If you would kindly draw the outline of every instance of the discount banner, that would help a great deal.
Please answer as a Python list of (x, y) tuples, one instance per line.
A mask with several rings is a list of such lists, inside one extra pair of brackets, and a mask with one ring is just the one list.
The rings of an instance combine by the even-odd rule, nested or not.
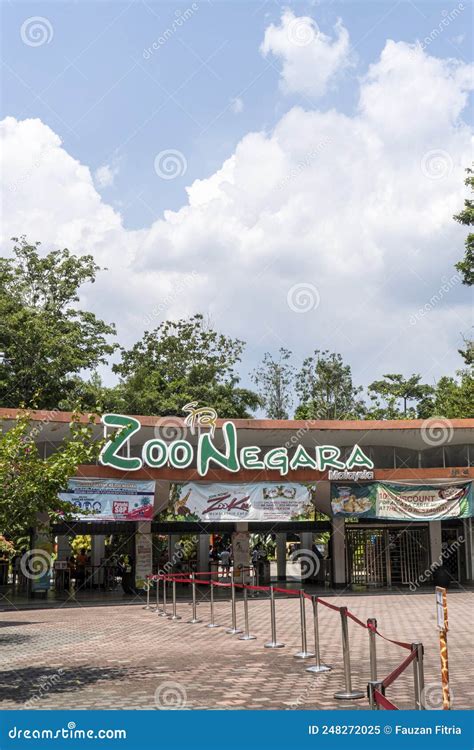
[(138, 521), (153, 520), (155, 481), (150, 481), (83, 478), (79, 479), (71, 479), (65, 492), (59, 494), (60, 499), (71, 503), (77, 508), (78, 512), (76, 516), (76, 520), (98, 521), (115, 520)]
[(376, 482), (362, 485), (350, 485), (332, 484), (331, 489), (331, 505), (333, 514), (337, 516), (354, 516), (372, 518), (408, 520), (438, 520), (446, 518), (468, 517), (473, 515), (473, 495), (471, 482), (446, 486), (418, 485), (406, 485)]
[(272, 483), (226, 484), (209, 484), (187, 483), (178, 488), (178, 497), (173, 504), (170, 515), (177, 520), (226, 521), (267, 521), (314, 520), (314, 506), (312, 502), (310, 489), (303, 484), (289, 483), (282, 484)]

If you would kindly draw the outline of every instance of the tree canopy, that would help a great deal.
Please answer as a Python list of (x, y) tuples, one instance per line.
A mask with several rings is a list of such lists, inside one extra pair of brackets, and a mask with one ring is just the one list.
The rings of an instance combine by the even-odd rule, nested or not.
[(272, 419), (288, 419), (293, 399), (292, 392), (295, 374), (293, 367), (290, 363), (291, 351), (280, 347), (277, 360), (269, 352), (265, 353), (262, 363), (252, 374), (252, 378), (256, 385), (264, 408), (266, 417)]
[(345, 365), (340, 354), (326, 351), (315, 350), (314, 355), (305, 359), (301, 369), (296, 378), (296, 389), (300, 402), (295, 413), (296, 419), (340, 420), (357, 418), (363, 414), (363, 403), (360, 397), (363, 387), (354, 387), (350, 365)]

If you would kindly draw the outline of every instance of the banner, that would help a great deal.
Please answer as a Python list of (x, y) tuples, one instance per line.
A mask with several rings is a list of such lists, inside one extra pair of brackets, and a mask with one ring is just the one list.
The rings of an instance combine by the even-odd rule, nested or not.
[(408, 485), (376, 482), (362, 485), (349, 485), (331, 484), (331, 505), (334, 516), (353, 516), (365, 518), (372, 518), (406, 520), (424, 520), (429, 521), (473, 516), (473, 496), (472, 483), (439, 486), (429, 485)]
[(139, 523), (135, 537), (135, 588), (140, 589), (145, 589), (147, 583), (146, 576), (152, 572), (153, 554), (153, 548), (151, 530), (151, 525), (148, 523)]
[(289, 483), (208, 484), (186, 483), (178, 489), (178, 499), (174, 502), (172, 510), (174, 516), (186, 521), (291, 521), (314, 521), (315, 508), (312, 502), (310, 489), (303, 484)]
[(144, 521), (153, 519), (155, 485), (155, 481), (84, 478), (86, 479), (71, 479), (65, 492), (59, 494), (60, 499), (71, 503), (77, 507), (78, 511), (75, 520), (98, 521)]

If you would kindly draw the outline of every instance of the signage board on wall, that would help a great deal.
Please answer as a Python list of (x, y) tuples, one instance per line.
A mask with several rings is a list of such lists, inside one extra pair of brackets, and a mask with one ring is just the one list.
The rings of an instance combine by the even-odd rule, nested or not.
[(69, 480), (67, 491), (59, 494), (60, 499), (72, 503), (77, 509), (76, 520), (97, 521), (144, 521), (153, 519), (155, 485), (155, 481), (84, 478), (78, 478)]
[(361, 485), (332, 484), (331, 489), (331, 505), (334, 516), (350, 516), (364, 518), (376, 518), (390, 520), (424, 520), (429, 521), (473, 516), (473, 491), (471, 482), (441, 486), (427, 485), (407, 485), (385, 482), (374, 482)]
[(312, 502), (310, 489), (303, 484), (291, 483), (280, 484), (276, 483), (214, 484), (187, 483), (178, 488), (178, 498), (173, 505), (173, 514), (187, 521), (229, 522), (264, 521), (314, 521), (315, 508)]

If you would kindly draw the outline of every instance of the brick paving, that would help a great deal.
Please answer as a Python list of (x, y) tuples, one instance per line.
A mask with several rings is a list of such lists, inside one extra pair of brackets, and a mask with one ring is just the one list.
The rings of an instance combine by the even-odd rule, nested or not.
[[(333, 693), (343, 686), (339, 614), (320, 606), (321, 657), (334, 671), (316, 676), (304, 670), (314, 660), (300, 661), (292, 655), (300, 650), (299, 603), (294, 597), (277, 599), (277, 636), (287, 647), (276, 650), (262, 648), (270, 635), (268, 600), (250, 600), (250, 630), (258, 639), (245, 642), (224, 632), (230, 624), (230, 603), (216, 601), (216, 621), (226, 626), (208, 630), (209, 604), (203, 599), (197, 609), (203, 624), (187, 624), (192, 609), (185, 601), (178, 602), (178, 612), (184, 619), (173, 622), (135, 605), (24, 610), (0, 613), (0, 708), (5, 709), (133, 709), (155, 710), (159, 708), (213, 709), (313, 709), (368, 708), (366, 699), (345, 703), (334, 700)], [(376, 616), (382, 634), (409, 642), (420, 640), (424, 643), (426, 699), (428, 706), (438, 707), (440, 674), (434, 595), (422, 593), (413, 595), (391, 594), (344, 596), (329, 599), (333, 604), (346, 605), (362, 620)], [(474, 681), (472, 677), (472, 593), (449, 593), (449, 657), (454, 709), (474, 708)], [(369, 678), (368, 633), (350, 621), (350, 631), (353, 687), (365, 689)], [(408, 652), (379, 638), (377, 642), (379, 677), (386, 677)], [(413, 680), (411, 666), (386, 692), (400, 708), (413, 708)], [(312, 634), (311, 608), (308, 602), (307, 617), (309, 646)], [(238, 601), (238, 625), (243, 626), (242, 602)]]

